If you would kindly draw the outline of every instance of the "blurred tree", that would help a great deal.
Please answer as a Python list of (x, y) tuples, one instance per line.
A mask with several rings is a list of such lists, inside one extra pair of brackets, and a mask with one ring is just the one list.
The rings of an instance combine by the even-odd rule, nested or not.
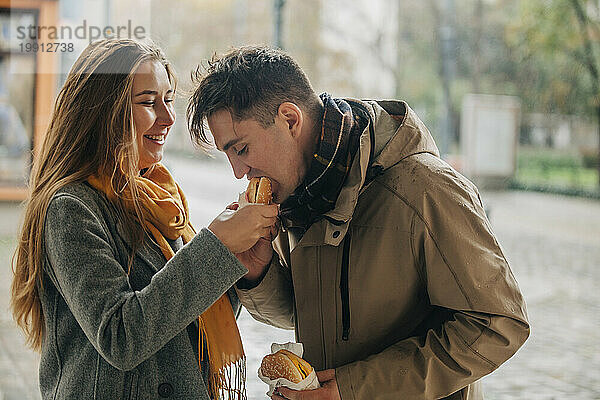
[(319, 86), (321, 78), (321, 72), (319, 69), (319, 60), (325, 56), (322, 43), (322, 0), (286, 0), (283, 16), (283, 23), (285, 27), (283, 33), (283, 41), (286, 51), (293, 55), (308, 76), (313, 86)]
[(480, 79), (481, 81), (481, 50), (483, 27), (483, 0), (477, 0), (473, 14), (473, 31), (474, 39), (472, 47), (471, 57), (470, 57), (472, 64), (472, 88), (474, 93), (479, 93), (481, 89)]
[[(167, 56), (175, 66), (179, 76), (178, 95), (175, 104), (179, 122), (174, 125), (172, 137), (169, 141), (169, 148), (178, 150), (188, 151), (193, 147), (186, 129), (185, 112), (191, 88), (190, 73), (199, 66), (204, 66), (214, 53), (224, 53), (234, 46), (251, 45), (273, 45), (273, 33), (276, 16), (274, 1), (233, 0), (181, 0), (176, 3), (160, 0), (151, 0), (151, 36), (164, 50)], [(321, 55), (321, 14), (322, 0), (275, 0), (282, 4), (281, 23), (281, 40), (285, 45), (285, 50), (293, 56), (307, 72), (313, 82), (320, 82), (319, 59)], [(122, 6), (127, 7), (128, 3), (122, 2)]]
[[(576, 16), (581, 36), (581, 41), (583, 45), (583, 62), (590, 76), (592, 85), (592, 96), (596, 112), (598, 124), (598, 160), (600, 160), (600, 90), (598, 57), (596, 57), (598, 41), (600, 34), (599, 13), (600, 15), (599, 5), (597, 1), (592, 2), (584, 0), (570, 0)], [(600, 187), (600, 162), (598, 162), (598, 184)], [(592, 18), (590, 14), (595, 14)]]
[(444, 0), (441, 2), (438, 0), (429, 0), (428, 4), (434, 19), (435, 46), (439, 55), (439, 72), (442, 84), (442, 108), (443, 110), (440, 121), (440, 151), (443, 156), (448, 153), (450, 140), (457, 140), (458, 136), (455, 122), (458, 118), (456, 109), (453, 107), (451, 97), (451, 86), (455, 77), (456, 71), (456, 50), (457, 46), (456, 37), (456, 9), (454, 0)]
[(589, 97), (592, 91), (590, 79), (584, 73), (586, 55), (583, 42), (574, 11), (572, 0), (534, 0), (520, 3), (516, 11), (518, 16), (506, 25), (506, 42), (510, 65), (505, 72), (512, 74), (519, 87), (526, 109), (554, 113), (585, 115), (592, 111), (593, 103)]
[(273, 5), (274, 9), (274, 38), (273, 45), (274, 47), (284, 49), (282, 38), (282, 19), (283, 9), (285, 4), (285, 0), (275, 0)]
[[(462, 99), (467, 92), (514, 95), (521, 97), (524, 113), (536, 112), (590, 117), (600, 113), (598, 97), (600, 89), (598, 56), (600, 41), (600, 15), (598, 0), (432, 0), (421, 2), (402, 0), (355, 0), (351, 2), (340, 0), (286, 0), (281, 15), (281, 38), (286, 50), (295, 57), (306, 71), (317, 91), (328, 90), (335, 94), (363, 97), (394, 97), (407, 100), (418, 112), (441, 145), (444, 116), (450, 111), (450, 138), (456, 141)], [(224, 52), (232, 45), (255, 44), (273, 44), (273, 30), (276, 14), (274, 8), (275, 1), (229, 0), (182, 0), (175, 5), (164, 0), (152, 0), (152, 36), (166, 51), (181, 74), (180, 89), (187, 89), (189, 72), (215, 52)], [(179, 115), (184, 115), (185, 98), (177, 104)], [(448, 143), (447, 150), (451, 152), (454, 143)], [(177, 124), (179, 130), (186, 124)]]
[[(335, 52), (334, 57), (329, 57), (339, 74), (331, 78), (342, 82), (331, 82), (335, 84), (343, 84), (345, 89), (355, 96), (375, 96), (392, 97), (405, 100), (416, 109), (435, 137), (439, 140), (439, 125), (443, 92), (439, 70), (439, 56), (433, 45), (435, 41), (434, 20), (426, 2), (416, 2), (405, 0), (371, 2), (367, 1), (357, 1), (349, 2), (338, 0), (327, 4), (335, 4), (340, 13), (346, 14), (350, 24), (329, 23), (325, 28), (338, 38), (336, 47), (328, 48), (328, 52)], [(359, 65), (372, 64), (371, 71), (366, 75), (368, 79), (361, 81), (357, 78)], [(375, 90), (374, 85), (383, 86), (384, 90)], [(381, 82), (390, 82), (389, 86)]]
[(590, 0), (535, 0), (520, 3), (519, 17), (507, 26), (507, 43), (512, 52), (512, 56), (524, 103), (528, 108), (568, 114), (589, 115), (595, 114), (598, 120), (598, 136), (600, 153), (600, 99), (599, 62), (597, 56), (600, 44), (600, 13), (598, 1)]

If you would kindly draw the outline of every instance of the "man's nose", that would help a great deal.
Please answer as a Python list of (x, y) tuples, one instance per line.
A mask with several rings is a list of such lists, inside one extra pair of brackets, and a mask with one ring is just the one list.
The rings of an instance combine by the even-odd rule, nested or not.
[(232, 167), (234, 174), (237, 179), (240, 179), (244, 177), (250, 171), (250, 167), (240, 160), (239, 159), (238, 157), (227, 154), (227, 156)]

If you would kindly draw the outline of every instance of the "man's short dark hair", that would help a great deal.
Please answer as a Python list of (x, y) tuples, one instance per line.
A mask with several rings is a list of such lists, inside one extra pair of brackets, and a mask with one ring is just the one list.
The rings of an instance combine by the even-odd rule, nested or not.
[(315, 93), (308, 79), (298, 64), (288, 55), (282, 51), (270, 47), (248, 46), (234, 49), (222, 56), (214, 55), (205, 68), (198, 67), (192, 75), (192, 80), (197, 86), (190, 100), (187, 110), (188, 127), (193, 141), (203, 147), (212, 145), (203, 120), (216, 112), (224, 109), (228, 110), (235, 121), (252, 118), (266, 128), (272, 125), (280, 105), (284, 102), (292, 102), (308, 113), (316, 122), (321, 112), (321, 101)]

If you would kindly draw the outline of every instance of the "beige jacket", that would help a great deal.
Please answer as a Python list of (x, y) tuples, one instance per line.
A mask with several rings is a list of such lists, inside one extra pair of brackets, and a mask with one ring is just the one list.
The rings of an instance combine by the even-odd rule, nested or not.
[[(335, 208), (326, 215), (337, 223), (324, 219), (312, 225), (300, 240), (282, 231), (274, 243), (276, 253), (266, 275), (257, 287), (247, 290), (237, 289), (241, 302), (257, 320), (282, 328), (295, 329), (297, 340), (305, 345), (305, 358), (318, 370), (334, 368), (342, 400), (407, 399), (483, 399), (478, 379), (493, 371), (515, 353), (529, 335), (525, 303), (505, 257), (487, 219), (476, 187), (442, 160), (428, 130), (406, 103), (393, 101), (366, 101), (373, 127), (367, 127), (361, 138), (360, 149)], [(364, 182), (374, 171), (378, 174), (372, 182)], [(373, 163), (368, 164), (374, 136)]]

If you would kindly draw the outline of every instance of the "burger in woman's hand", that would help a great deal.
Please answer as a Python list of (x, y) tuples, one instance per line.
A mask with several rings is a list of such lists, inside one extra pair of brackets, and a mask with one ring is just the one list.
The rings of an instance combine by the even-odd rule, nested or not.
[(255, 177), (250, 180), (248, 187), (246, 191), (246, 199), (249, 203), (270, 204), (272, 201), (272, 191), (271, 182), (269, 178), (265, 177)]

